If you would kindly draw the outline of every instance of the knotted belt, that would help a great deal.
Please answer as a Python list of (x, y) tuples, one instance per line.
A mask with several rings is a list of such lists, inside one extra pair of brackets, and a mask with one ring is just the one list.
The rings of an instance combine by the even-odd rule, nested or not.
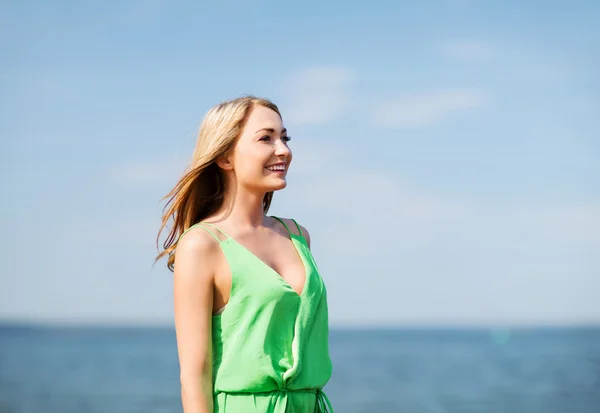
[(330, 401), (325, 393), (320, 389), (316, 389), (316, 395), (317, 399), (315, 404), (315, 408), (314, 413), (333, 413), (333, 408)]
[[(328, 397), (322, 389), (293, 389), (281, 388), (276, 390), (261, 392), (218, 392), (215, 396), (220, 393), (224, 393), (228, 395), (241, 395), (264, 394), (279, 392), (290, 393), (311, 393), (316, 395), (315, 407), (313, 413), (334, 413), (332, 405)], [(286, 413), (287, 405), (287, 398), (285, 398), (282, 403), (277, 403), (274, 410), (274, 413)]]

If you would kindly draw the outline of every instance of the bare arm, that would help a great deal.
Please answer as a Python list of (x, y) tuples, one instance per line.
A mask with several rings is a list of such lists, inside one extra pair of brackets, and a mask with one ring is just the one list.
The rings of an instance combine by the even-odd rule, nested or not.
[(217, 244), (201, 229), (189, 231), (179, 242), (176, 251), (174, 277), (174, 307), (175, 323), (180, 369), (181, 396), (184, 413), (213, 413), (212, 362), (212, 339), (211, 335), (214, 279), (214, 260)]

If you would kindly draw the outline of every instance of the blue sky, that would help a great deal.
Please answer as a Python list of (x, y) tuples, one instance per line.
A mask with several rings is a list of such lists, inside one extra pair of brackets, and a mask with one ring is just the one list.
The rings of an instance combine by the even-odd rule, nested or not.
[(600, 5), (593, 1), (514, 1), (466, 0), (415, 2), (303, 2), (292, 5), (260, 0), (230, 0), (210, 3), (157, 1), (99, 2), (11, 2), (0, 15), (0, 122), (2, 177), (3, 272), (0, 281), (0, 318), (49, 322), (170, 324), (172, 319), (172, 279), (163, 261), (152, 267), (163, 197), (191, 158), (197, 128), (204, 113), (217, 102), (249, 93), (272, 98), (280, 107), (292, 138), (294, 157), (288, 188), (276, 195), (271, 213), (297, 219), (312, 232), (313, 250), (329, 289), (331, 325), (562, 324), (600, 322), (600, 47)]

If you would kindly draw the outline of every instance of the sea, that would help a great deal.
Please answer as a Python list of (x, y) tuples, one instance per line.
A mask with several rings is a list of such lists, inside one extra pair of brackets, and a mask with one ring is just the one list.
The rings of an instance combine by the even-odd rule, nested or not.
[[(333, 363), (333, 375), (325, 390), (337, 413), (600, 413), (600, 327), (564, 328), (501, 328), (454, 329), (446, 328), (357, 329), (332, 329), (330, 335), (330, 351)], [(175, 334), (172, 328), (82, 327), (45, 327), (10, 324), (0, 326), (0, 413), (168, 413), (181, 412), (178, 363)]]

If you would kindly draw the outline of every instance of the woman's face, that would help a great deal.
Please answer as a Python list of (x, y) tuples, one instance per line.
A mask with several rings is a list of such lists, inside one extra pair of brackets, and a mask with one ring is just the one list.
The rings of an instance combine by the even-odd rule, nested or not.
[(266, 107), (257, 105), (252, 108), (242, 133), (235, 145), (231, 161), (231, 165), (238, 183), (249, 189), (264, 192), (269, 192), (285, 188), (287, 184), (286, 177), (292, 158), (292, 153), (288, 146), (289, 137), (280, 117), (276, 112)]

